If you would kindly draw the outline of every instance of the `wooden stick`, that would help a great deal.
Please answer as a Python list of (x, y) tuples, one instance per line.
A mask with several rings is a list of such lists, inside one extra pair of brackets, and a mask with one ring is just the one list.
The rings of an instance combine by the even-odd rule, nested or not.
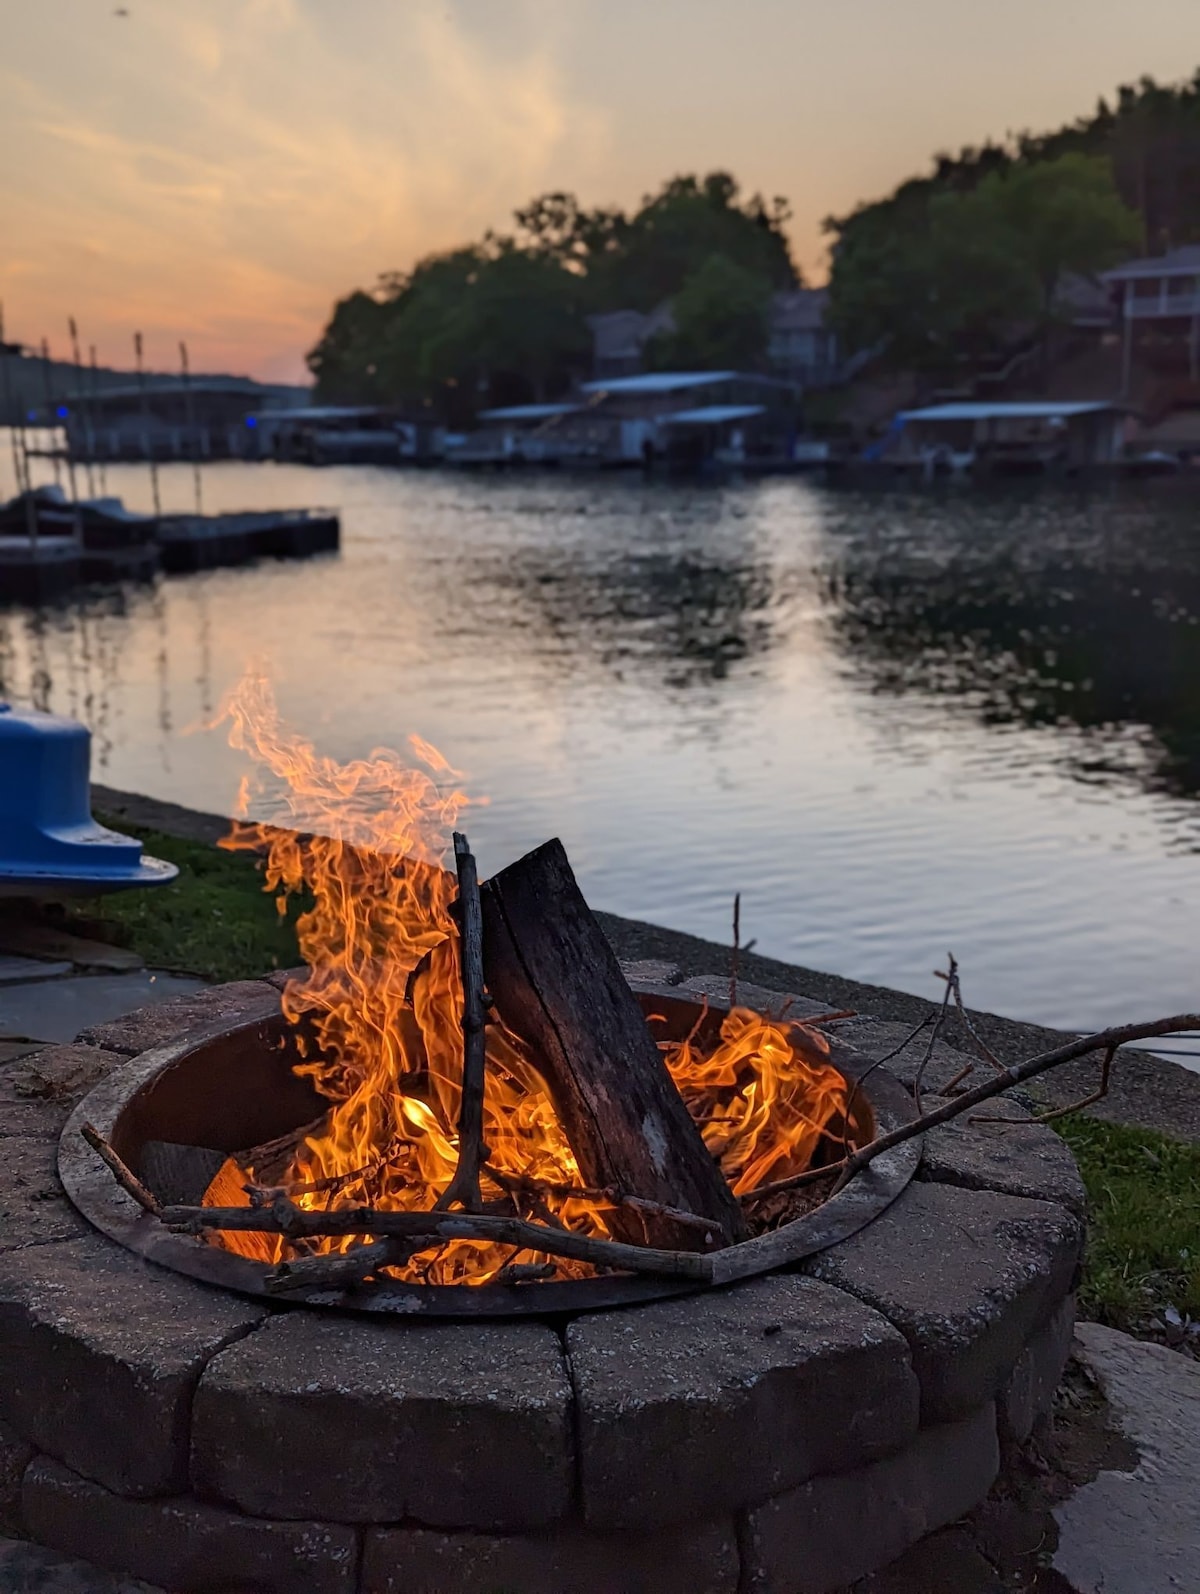
[(925, 1072), (932, 1058), (935, 1046), (946, 1020), (955, 985), (957, 981), (957, 963), (953, 955), (948, 953), (948, 972), (942, 1003), (929, 1038), (925, 1054), (915, 1074), (912, 1087), (912, 1092), (918, 1115), (922, 1112), (920, 1087)]
[(113, 1148), (90, 1123), (84, 1123), (80, 1132), (87, 1144), (95, 1151), (110, 1170), (120, 1187), (145, 1210), (156, 1216), (161, 1216), (162, 1208), (157, 1198), (128, 1167)]
[(1106, 1050), (1102, 1066), (1101, 1080), (1097, 1089), (1079, 1100), (1039, 1114), (1035, 1114), (1027, 1119), (1014, 1119), (999, 1117), (975, 1116), (970, 1119), (970, 1123), (998, 1123), (1013, 1127), (1048, 1123), (1082, 1110), (1104, 1099), (1108, 1093), (1112, 1060), (1116, 1049), (1111, 1047)]
[(603, 1240), (514, 1218), (487, 1215), (440, 1212), (382, 1211), (364, 1207), (313, 1211), (298, 1208), (281, 1192), (267, 1206), (242, 1208), (171, 1206), (161, 1210), (162, 1221), (171, 1231), (196, 1234), (212, 1228), (225, 1231), (276, 1233), (291, 1239), (361, 1234), (410, 1242), (415, 1250), (429, 1249), (452, 1240), (475, 1240), (537, 1251), (625, 1271), (711, 1282), (712, 1258), (697, 1252), (663, 1250)]
[(1200, 1014), (1183, 1014), (1145, 1023), (1120, 1026), (1078, 1038), (1012, 1066), (936, 1109), (880, 1136), (847, 1158), (833, 1194), (837, 1194), (853, 1176), (883, 1152), (929, 1129), (951, 1120), (1012, 1087), (1051, 1069), (1099, 1050), (1111, 1048), (1114, 1053), (1120, 1046), (1172, 1033), (1200, 1030)]
[(740, 938), (740, 892), (735, 894), (733, 910), (733, 938), (731, 960), (729, 999), (730, 1008), (737, 1006), (737, 997), (739, 966)]
[(327, 1288), (345, 1289), (361, 1283), (380, 1268), (397, 1260), (399, 1256), (397, 1241), (384, 1239), (357, 1246), (347, 1252), (280, 1263), (276, 1271), (268, 1276), (265, 1287), (269, 1294), (280, 1294), (303, 1290)]
[(463, 990), (463, 1076), (458, 1129), (458, 1161), (452, 1181), (435, 1204), (435, 1210), (444, 1210), (456, 1203), (466, 1212), (477, 1212), (481, 1209), (480, 1168), (488, 1153), (483, 1144), (483, 1117), (486, 1068), (486, 1010), (483, 965), (483, 932), (481, 903), (476, 863), (465, 835), (454, 832), (453, 841), (459, 888), (459, 940)]
[(706, 1233), (715, 1244), (720, 1232), (714, 1221), (676, 1207), (646, 1200), (613, 1187), (594, 1187), (538, 1180), (508, 1174), (485, 1163), (483, 1173), (502, 1189), (516, 1193), (547, 1194), (564, 1199), (584, 1199), (627, 1207), (654, 1217), (661, 1217)]

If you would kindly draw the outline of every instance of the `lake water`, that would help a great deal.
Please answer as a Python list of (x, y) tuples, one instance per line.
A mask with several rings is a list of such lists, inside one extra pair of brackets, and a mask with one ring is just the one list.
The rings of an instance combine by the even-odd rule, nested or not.
[[(1200, 992), (1200, 507), (1171, 494), (867, 494), (833, 491), (797, 478), (721, 486), (649, 484), (638, 478), (506, 477), (225, 464), (205, 470), (206, 508), (332, 504), (344, 517), (340, 556), (167, 579), (152, 587), (86, 595), (40, 611), (0, 608), (0, 691), (83, 719), (93, 728), (95, 779), (199, 808), (230, 812), (243, 762), (205, 722), (251, 658), (267, 660), (286, 716), (341, 760), (420, 734), (435, 743), (489, 805), (467, 816), (485, 873), (558, 833), (594, 905), (727, 941), (734, 891), (741, 891), (743, 935), (774, 956), (929, 995), (947, 949), (960, 958), (969, 1001), (1008, 1014), (1074, 1029), (1194, 1007)], [(145, 468), (108, 468), (108, 487), (137, 509), (150, 507)], [(190, 469), (162, 470), (164, 507), (191, 507)]]

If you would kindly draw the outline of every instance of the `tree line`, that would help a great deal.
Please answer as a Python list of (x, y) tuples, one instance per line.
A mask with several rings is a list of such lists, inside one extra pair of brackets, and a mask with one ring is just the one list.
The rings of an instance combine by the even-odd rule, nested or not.
[[(615, 308), (649, 311), (670, 300), (672, 323), (644, 351), (650, 367), (755, 369), (765, 365), (772, 295), (802, 284), (787, 242), (787, 200), (744, 195), (732, 175), (674, 176), (630, 213), (614, 207), (587, 209), (569, 192), (545, 193), (514, 214), (512, 229), (425, 259), (339, 301), (308, 362), (323, 401), (423, 405), (452, 423), (466, 423), (483, 406), (543, 399), (565, 391), (591, 365), (590, 315)], [(1070, 288), (1127, 257), (1200, 240), (1200, 76), (1173, 88), (1145, 78), (1066, 127), (936, 157), (932, 172), (824, 224), (831, 243), (830, 318), (848, 351), (878, 349), (892, 362), (921, 367), (975, 363), (1030, 332), (1046, 334), (1064, 314)]]
[(824, 224), (831, 243), (831, 319), (849, 348), (885, 348), (895, 362), (918, 365), (976, 361), (1029, 328), (1047, 333), (1068, 311), (1071, 279), (1088, 279), (1134, 254), (1152, 255), (1200, 239), (1200, 70), (1189, 82), (1171, 88), (1148, 78), (1120, 89), (1112, 102), (1102, 99), (1093, 114), (1049, 134), (1030, 134), (936, 158), (931, 174), (904, 182), (891, 195)]
[(541, 399), (565, 389), (572, 376), (590, 370), (590, 314), (609, 309), (651, 310), (670, 299), (674, 329), (663, 331), (647, 354), (663, 367), (755, 364), (765, 352), (771, 295), (799, 282), (785, 231), (790, 217), (785, 200), (744, 197), (735, 179), (725, 173), (674, 177), (630, 214), (616, 208), (584, 209), (571, 193), (547, 193), (515, 213), (513, 231), (423, 259), (409, 273), (389, 273), (372, 292), (358, 290), (338, 302), (320, 341), (307, 358), (322, 400), (430, 405), (453, 422), (485, 405)]

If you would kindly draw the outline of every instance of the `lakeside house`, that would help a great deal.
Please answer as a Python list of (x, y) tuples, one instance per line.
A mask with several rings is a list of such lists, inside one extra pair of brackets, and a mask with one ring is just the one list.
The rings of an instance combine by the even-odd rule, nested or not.
[(1135, 350), (1147, 357), (1159, 368), (1185, 374), (1191, 383), (1200, 382), (1200, 245), (1187, 245), (1160, 256), (1132, 260), (1105, 273), (1102, 280), (1117, 299), (1123, 336), (1122, 393), (1128, 393)]
[[(802, 288), (773, 294), (770, 311), (767, 356), (772, 374), (784, 380), (812, 387), (831, 385), (841, 379), (843, 369), (836, 335), (827, 322), (829, 290)], [(593, 339), (593, 377), (597, 382), (641, 375), (645, 370), (647, 346), (654, 337), (675, 330), (670, 301), (665, 301), (647, 314), (629, 308), (590, 316), (588, 323)]]

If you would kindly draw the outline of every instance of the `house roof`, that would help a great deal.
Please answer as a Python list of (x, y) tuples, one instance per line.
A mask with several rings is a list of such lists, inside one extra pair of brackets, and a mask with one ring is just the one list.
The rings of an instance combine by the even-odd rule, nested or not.
[(738, 373), (731, 370), (720, 371), (680, 372), (654, 372), (618, 378), (591, 381), (581, 384), (581, 391), (588, 394), (603, 393), (613, 395), (664, 394), (691, 388), (728, 382), (737, 378)]
[(750, 418), (765, 413), (765, 405), (713, 405), (677, 412), (660, 418), (663, 424), (694, 425), (717, 425)]
[(801, 289), (777, 293), (773, 296), (771, 312), (771, 332), (776, 333), (795, 331), (814, 331), (823, 329), (828, 306), (829, 294), (826, 288), (813, 289)]
[(1159, 257), (1150, 257), (1129, 261), (1103, 274), (1103, 281), (1114, 283), (1131, 280), (1177, 276), (1200, 276), (1200, 245), (1188, 245), (1177, 248)]
[(573, 413), (581, 406), (566, 403), (534, 403), (489, 409), (480, 412), (480, 419), (492, 421), (508, 421), (549, 419), (558, 416)]
[(1108, 402), (1064, 402), (1042, 401), (1014, 402), (973, 402), (967, 401), (898, 412), (896, 419), (904, 421), (965, 421), (999, 419), (1042, 419), (1065, 418), (1114, 410), (1118, 407)]

